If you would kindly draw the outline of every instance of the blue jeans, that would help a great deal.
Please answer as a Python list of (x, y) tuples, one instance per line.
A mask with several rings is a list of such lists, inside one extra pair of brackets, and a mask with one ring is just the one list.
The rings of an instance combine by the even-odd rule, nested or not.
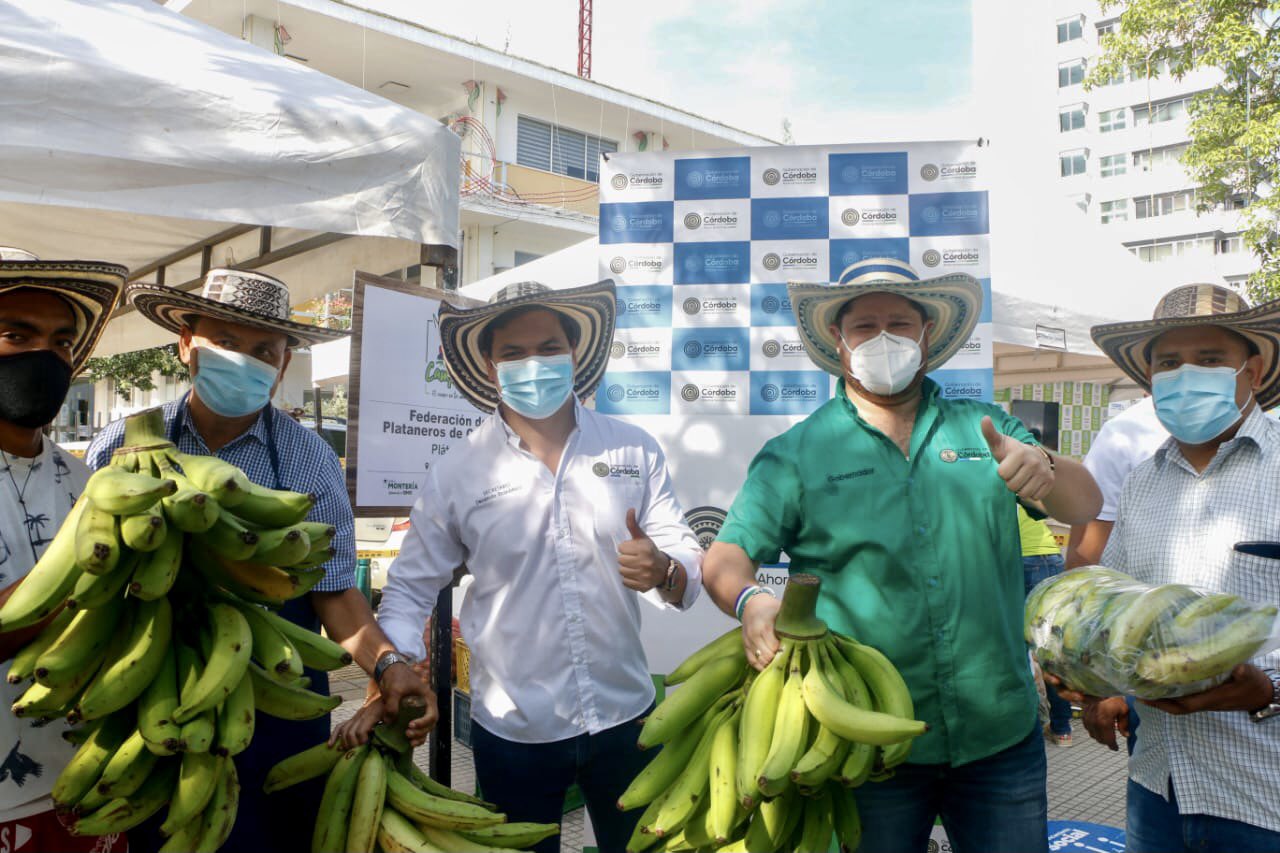
[(1180, 814), (1171, 782), (1168, 801), (1129, 779), (1127, 797), (1126, 851), (1133, 853), (1269, 853), (1280, 851), (1280, 833), (1235, 820), (1203, 814)]
[[(1040, 582), (1064, 571), (1064, 560), (1060, 554), (1026, 556), (1022, 558), (1024, 573), (1024, 595), (1029, 593), (1034, 586)], [(1071, 733), (1072, 708), (1070, 703), (1060, 697), (1052, 685), (1046, 684), (1046, 693), (1049, 704), (1049, 719), (1051, 732), (1059, 735)]]
[(1024, 740), (990, 757), (960, 766), (936, 764), (905, 764), (896, 768), (894, 776), (885, 782), (868, 782), (853, 790), (864, 827), (859, 853), (899, 853), (925, 850), (936, 817), (940, 815), (954, 853), (1046, 853), (1048, 847), (1045, 745), (1038, 726)]
[[(532, 745), (505, 740), (472, 721), (473, 755), (477, 778), (483, 798), (495, 804), (510, 822), (560, 823), (566, 792), (576, 782), (582, 790), (600, 853), (622, 853), (642, 813), (642, 808), (623, 813), (616, 806), (619, 796), (659, 750), (639, 751), (637, 741), (642, 721), (652, 707), (635, 719), (593, 735), (585, 734), (566, 740)], [(532, 848), (537, 853), (558, 853), (562, 844), (559, 836), (552, 836)]]

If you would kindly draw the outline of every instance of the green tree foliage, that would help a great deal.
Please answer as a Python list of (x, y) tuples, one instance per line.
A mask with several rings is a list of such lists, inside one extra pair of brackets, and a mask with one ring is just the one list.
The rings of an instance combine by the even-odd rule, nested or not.
[(1086, 86), (1096, 86), (1131, 72), (1144, 77), (1167, 73), (1178, 79), (1201, 68), (1216, 68), (1224, 73), (1222, 84), (1195, 97), (1190, 106), (1190, 145), (1182, 160), (1187, 173), (1199, 186), (1199, 206), (1204, 210), (1240, 197), (1251, 201), (1244, 215), (1244, 243), (1258, 258), (1261, 267), (1250, 277), (1248, 289), (1252, 299), (1280, 298), (1280, 191), (1280, 124), (1280, 0), (1100, 0), (1101, 11), (1122, 10), (1119, 32), (1104, 37), (1102, 58), (1089, 74)]
[(176, 343), (166, 346), (89, 359), (86, 364), (85, 377), (93, 381), (112, 380), (115, 384), (115, 391), (126, 401), (130, 401), (134, 391), (150, 391), (156, 387), (153, 378), (154, 374), (189, 381), (189, 373), (178, 357)]

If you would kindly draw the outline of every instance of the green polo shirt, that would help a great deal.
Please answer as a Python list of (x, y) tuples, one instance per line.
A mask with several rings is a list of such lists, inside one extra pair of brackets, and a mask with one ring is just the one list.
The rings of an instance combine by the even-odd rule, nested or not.
[(824, 582), (817, 612), (832, 628), (882, 650), (900, 670), (911, 691), (917, 716), (932, 727), (912, 747), (911, 762), (959, 765), (987, 757), (1028, 737), (1037, 719), (1037, 699), (1022, 633), (1023, 577), (1015, 496), (1004, 486), (980, 429), (982, 416), (990, 416), (999, 431), (1028, 444), (1035, 441), (1022, 423), (992, 404), (940, 398), (938, 385), (927, 378), (911, 439), (909, 460), (889, 438), (860, 418), (841, 387), (834, 398), (796, 426), (767, 442), (754, 459), (717, 539), (739, 545), (757, 562), (775, 562), (785, 550), (792, 571), (814, 573)]

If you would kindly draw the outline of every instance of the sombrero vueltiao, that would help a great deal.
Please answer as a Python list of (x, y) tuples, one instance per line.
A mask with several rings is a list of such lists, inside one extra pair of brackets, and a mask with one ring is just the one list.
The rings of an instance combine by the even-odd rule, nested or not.
[(486, 358), (479, 345), (482, 330), (495, 318), (513, 309), (529, 306), (541, 307), (564, 315), (579, 327), (573, 393), (582, 400), (594, 392), (604, 374), (615, 327), (616, 299), (613, 280), (606, 280), (576, 288), (556, 290), (536, 282), (524, 282), (508, 285), (492, 296), (487, 304), (474, 308), (459, 308), (446, 302), (442, 303), (439, 312), (439, 326), (446, 367), (457, 388), (472, 404), (485, 411), (492, 411), (500, 401), (500, 391), (489, 378)]
[(306, 346), (347, 336), (350, 332), (290, 321), (291, 307), (288, 287), (283, 281), (262, 272), (219, 268), (210, 270), (206, 275), (201, 294), (196, 294), (153, 283), (137, 283), (127, 287), (126, 296), (143, 317), (178, 335), (191, 316), (204, 316), (228, 322), (285, 334), (291, 347)]
[(1256, 395), (1259, 405), (1268, 410), (1280, 403), (1280, 300), (1272, 301), (1251, 308), (1241, 295), (1223, 286), (1201, 283), (1181, 286), (1167, 293), (1156, 306), (1152, 320), (1098, 325), (1091, 329), (1092, 338), (1099, 348), (1127, 375), (1143, 388), (1150, 390), (1148, 376), (1150, 343), (1160, 334), (1171, 329), (1210, 325), (1226, 328), (1244, 337), (1256, 346), (1264, 364), (1260, 388)]
[(928, 337), (926, 371), (935, 370), (958, 352), (973, 332), (981, 312), (983, 297), (980, 282), (968, 275), (957, 272), (922, 281), (910, 265), (894, 259), (878, 258), (861, 261), (847, 267), (835, 284), (788, 283), (788, 291), (802, 341), (811, 360), (824, 370), (837, 376), (844, 374), (840, 351), (840, 338), (830, 331), (841, 306), (852, 299), (872, 293), (888, 293), (902, 296), (922, 306), (934, 323)]
[(123, 291), (128, 271), (124, 266), (98, 261), (76, 260), (40, 260), (24, 250), (0, 246), (0, 293), (21, 289), (35, 289), (48, 291), (64, 299), (72, 307), (76, 325), (76, 340), (72, 347), (72, 375), (80, 372), (93, 350)]

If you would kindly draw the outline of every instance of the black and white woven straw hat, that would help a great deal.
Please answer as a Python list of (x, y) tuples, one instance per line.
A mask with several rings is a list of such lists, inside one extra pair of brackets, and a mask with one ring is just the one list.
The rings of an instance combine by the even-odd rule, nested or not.
[(788, 291), (802, 341), (811, 360), (828, 373), (839, 376), (844, 373), (840, 352), (840, 339), (830, 330), (841, 307), (852, 299), (872, 293), (886, 293), (900, 295), (922, 306), (935, 323), (928, 336), (927, 371), (935, 370), (958, 352), (973, 332), (982, 310), (983, 294), (981, 284), (971, 276), (957, 272), (923, 280), (907, 263), (887, 258), (874, 258), (855, 263), (846, 268), (837, 282), (830, 284), (788, 283)]
[(616, 314), (616, 295), (613, 281), (607, 279), (587, 286), (567, 289), (554, 289), (537, 282), (523, 282), (507, 285), (492, 296), (487, 304), (475, 308), (463, 309), (443, 301), (439, 313), (439, 328), (446, 367), (456, 386), (472, 404), (485, 411), (494, 411), (500, 400), (500, 391), (489, 378), (486, 358), (480, 347), (482, 332), (492, 320), (511, 310), (529, 306), (545, 308), (566, 317), (579, 328), (573, 393), (580, 399), (590, 397), (602, 379), (608, 362), (609, 346), (613, 339)]
[(200, 295), (153, 283), (131, 284), (126, 291), (127, 298), (140, 313), (167, 330), (178, 334), (191, 316), (205, 316), (250, 327), (285, 333), (292, 348), (334, 340), (349, 335), (347, 331), (326, 328), (292, 321), (289, 287), (281, 280), (262, 272), (219, 268), (208, 271)]
[(1221, 285), (1198, 283), (1180, 286), (1165, 294), (1156, 306), (1151, 320), (1098, 325), (1091, 328), (1091, 336), (1096, 344), (1119, 368), (1142, 388), (1150, 390), (1148, 375), (1151, 343), (1162, 333), (1171, 329), (1210, 325), (1228, 329), (1244, 337), (1256, 347), (1264, 365), (1260, 387), (1255, 396), (1263, 409), (1270, 410), (1280, 403), (1280, 299), (1253, 307), (1238, 293)]
[(40, 260), (32, 253), (14, 247), (0, 247), (0, 293), (20, 289), (46, 290), (63, 298), (72, 307), (76, 324), (76, 339), (72, 347), (72, 374), (80, 372), (92, 352), (123, 292), (128, 271), (124, 266), (99, 261), (77, 260)]

